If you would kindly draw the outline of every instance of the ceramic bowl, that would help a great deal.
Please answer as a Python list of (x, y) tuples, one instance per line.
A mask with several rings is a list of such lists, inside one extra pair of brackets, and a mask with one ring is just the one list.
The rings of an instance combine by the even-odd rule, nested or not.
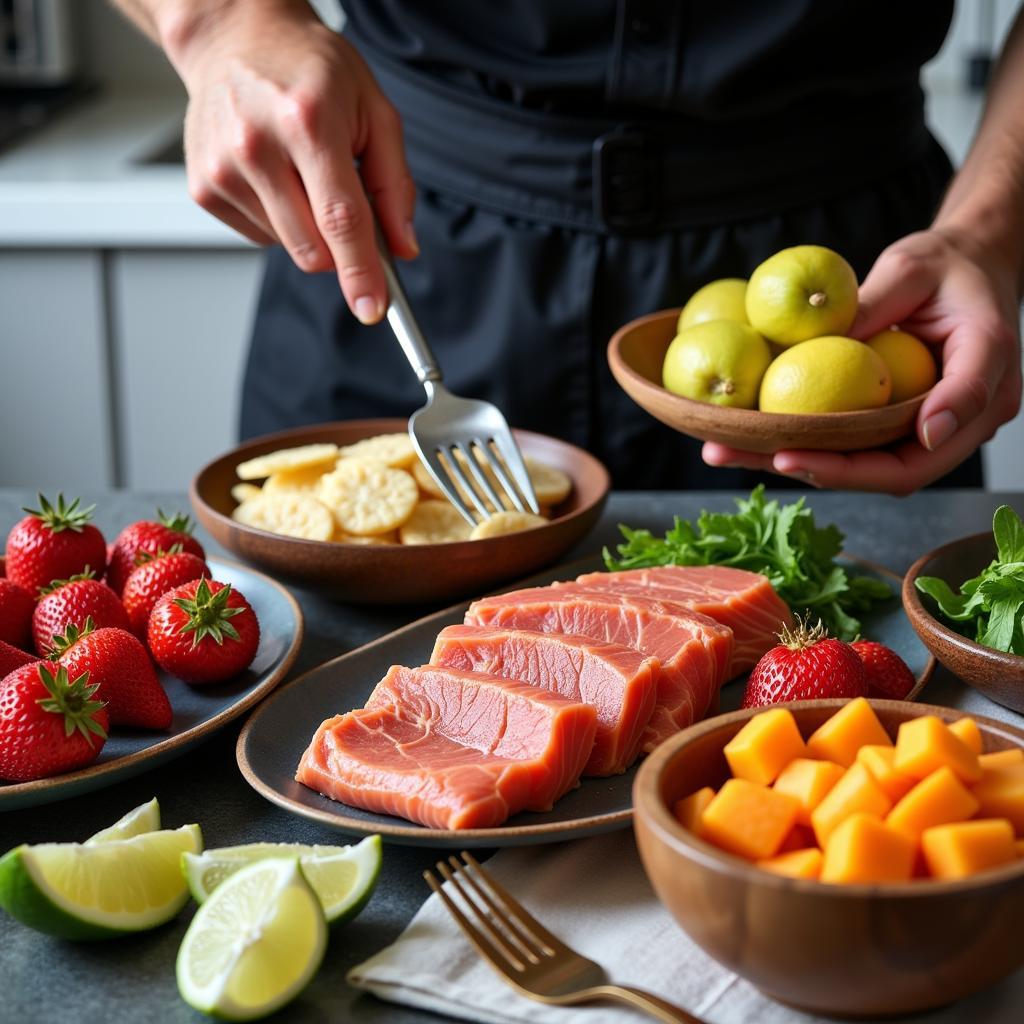
[(524, 576), (559, 558), (585, 536), (596, 523), (607, 497), (610, 481), (604, 466), (587, 452), (552, 437), (523, 431), (514, 431), (522, 452), (569, 474), (574, 489), (564, 503), (552, 510), (551, 522), (542, 527), (490, 539), (431, 545), (361, 545), (312, 541), (278, 535), (235, 522), (230, 516), (235, 504), (229, 490), (237, 481), (234, 469), (239, 462), (280, 448), (322, 442), (344, 445), (378, 434), (406, 431), (406, 419), (378, 419), (331, 423), (295, 429), (251, 440), (209, 463), (193, 479), (189, 493), (198, 519), (218, 543), (241, 558), (282, 579), (315, 590), (336, 599), (365, 604), (404, 604), (445, 602), (481, 592), (499, 583)]
[(917, 590), (915, 580), (923, 575), (944, 579), (956, 593), (964, 581), (975, 576), (997, 556), (992, 532), (988, 531), (954, 541), (922, 555), (906, 573), (902, 586), (902, 599), (905, 612), (920, 639), (939, 662), (960, 679), (994, 701), (1024, 714), (1024, 657), (989, 648), (968, 639), (939, 617), (935, 601)]
[[(1019, 940), (1019, 922), (1024, 911), (1024, 860), (964, 880), (945, 882), (925, 880), (889, 885), (838, 885), (788, 878), (764, 871), (701, 840), (677, 823), (670, 810), (673, 802), (708, 784), (716, 788), (729, 776), (722, 748), (759, 709), (751, 708), (706, 720), (667, 740), (641, 765), (634, 784), (634, 825), (643, 865), (657, 894), (686, 933), (710, 955), (778, 1001), (821, 1015), (876, 1017), (918, 1012), (946, 1004), (986, 987), (1024, 965), (1024, 945)], [(870, 703), (893, 738), (901, 721), (927, 713), (951, 722), (963, 715), (949, 708), (874, 699)], [(1024, 730), (974, 715), (988, 751), (1024, 746)], [(788, 704), (805, 738), (846, 701), (822, 700)]]
[(675, 430), (703, 441), (714, 441), (739, 449), (767, 453), (788, 449), (810, 449), (849, 451), (879, 447), (914, 433), (917, 412), (926, 395), (877, 409), (825, 414), (782, 414), (721, 407), (677, 396), (661, 386), (663, 361), (668, 347), (675, 336), (680, 309), (660, 311), (627, 323), (612, 336), (608, 351), (609, 366), (619, 385), (648, 413)]

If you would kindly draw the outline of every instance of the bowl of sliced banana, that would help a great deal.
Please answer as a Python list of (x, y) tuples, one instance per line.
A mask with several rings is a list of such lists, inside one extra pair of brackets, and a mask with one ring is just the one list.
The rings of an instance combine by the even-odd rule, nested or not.
[(198, 519), (219, 544), (242, 559), (282, 579), (344, 601), (369, 604), (424, 604), (455, 600), (540, 569), (566, 553), (594, 527), (606, 500), (611, 481), (604, 466), (586, 451), (555, 438), (526, 431), (515, 431), (541, 510), (540, 517), (508, 508), (494, 511), (485, 495), (477, 495), (493, 513), (472, 525), (450, 503), (420, 461), (408, 437), (406, 421), (397, 418), (336, 422), (300, 428), (250, 440), (206, 465), (193, 479), (189, 495)]

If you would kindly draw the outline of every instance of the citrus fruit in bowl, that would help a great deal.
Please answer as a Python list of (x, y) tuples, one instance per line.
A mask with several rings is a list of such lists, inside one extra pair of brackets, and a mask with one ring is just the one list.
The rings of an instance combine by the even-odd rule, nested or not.
[(678, 322), (678, 329), (681, 333), (685, 328), (708, 321), (725, 320), (748, 323), (745, 304), (746, 300), (747, 280), (739, 278), (727, 278), (713, 281), (698, 289), (691, 297), (681, 311)]

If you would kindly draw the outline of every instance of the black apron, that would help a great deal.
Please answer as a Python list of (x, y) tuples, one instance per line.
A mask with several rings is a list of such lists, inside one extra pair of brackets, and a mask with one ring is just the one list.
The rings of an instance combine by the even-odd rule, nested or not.
[[(437, 74), (437, 62), (400, 59), (378, 48), (379, 24), (347, 28), (403, 118), (410, 167), (419, 187), (415, 223), (422, 256), (399, 267), (409, 298), (453, 392), (494, 402), (515, 426), (559, 436), (592, 452), (608, 466), (616, 488), (748, 488), (763, 478), (780, 487), (789, 482), (749, 471), (706, 467), (698, 443), (663, 426), (634, 404), (612, 379), (604, 354), (611, 334), (628, 319), (682, 303), (700, 286), (719, 277), (747, 276), (759, 262), (785, 246), (812, 243), (835, 248), (862, 278), (886, 244), (929, 225), (951, 171), (946, 155), (926, 130), (916, 65), (874, 83), (872, 95), (804, 89), (769, 116), (763, 95), (754, 95), (754, 106), (707, 122), (652, 97), (648, 63), (639, 63), (622, 95), (579, 111), (580, 82), (537, 83), (509, 98), (492, 77), (470, 90), (462, 73)], [(278, 248), (269, 254), (244, 385), (241, 421), (242, 437), (325, 420), (409, 415), (425, 398), (387, 325), (362, 326), (348, 313), (333, 273), (305, 275)], [(981, 458), (977, 454), (942, 481), (949, 486), (981, 486)], [(631, 66), (617, 19), (615, 42), (620, 65)], [(682, 86), (667, 93), (679, 107), (694, 100)], [(383, 17), (394, 4), (364, 5)], [(661, 49), (669, 53), (679, 40), (670, 36)]]

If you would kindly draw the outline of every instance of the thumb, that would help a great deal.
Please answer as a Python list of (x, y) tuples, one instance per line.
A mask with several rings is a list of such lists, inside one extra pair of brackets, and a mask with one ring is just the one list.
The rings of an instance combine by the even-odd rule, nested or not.
[(891, 326), (909, 319), (934, 293), (938, 283), (931, 268), (926, 261), (909, 258), (907, 254), (898, 248), (890, 247), (881, 254), (869, 272), (859, 290), (857, 316), (850, 330), (852, 337), (864, 340)]

